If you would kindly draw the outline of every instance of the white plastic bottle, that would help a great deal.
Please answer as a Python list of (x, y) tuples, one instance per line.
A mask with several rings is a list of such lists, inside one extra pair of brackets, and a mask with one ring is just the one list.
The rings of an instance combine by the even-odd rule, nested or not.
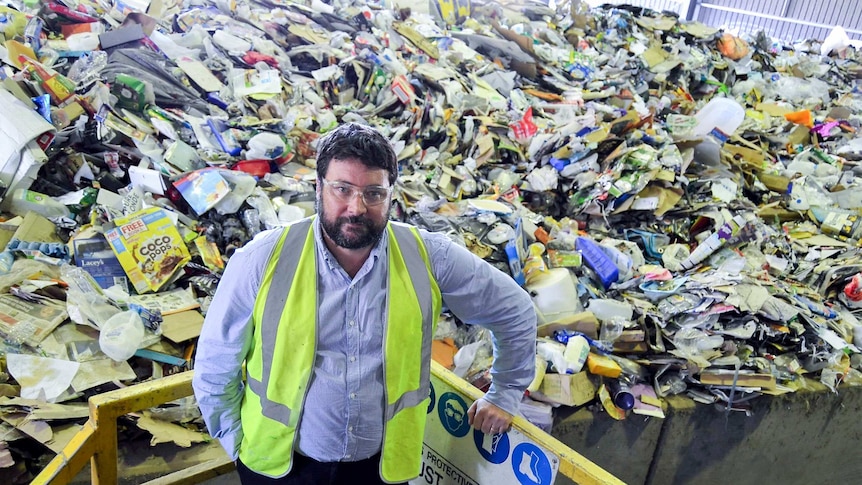
[(722, 145), (736, 130), (744, 120), (745, 116), (745, 109), (737, 102), (731, 98), (715, 97), (708, 102), (702, 109), (695, 114), (695, 119), (698, 121), (693, 133), (696, 137), (702, 137), (707, 135), (711, 135)]
[(54, 217), (69, 217), (71, 213), (66, 206), (47, 195), (30, 190), (21, 189), (14, 190), (10, 201), (9, 210), (16, 215), (24, 216), (27, 212), (32, 211), (49, 218)]

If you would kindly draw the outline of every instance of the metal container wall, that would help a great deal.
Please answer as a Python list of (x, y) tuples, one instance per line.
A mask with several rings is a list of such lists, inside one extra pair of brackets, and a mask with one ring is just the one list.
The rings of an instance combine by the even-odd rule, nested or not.
[(862, 40), (862, 2), (857, 0), (658, 0), (588, 0), (587, 3), (594, 6), (604, 4), (626, 4), (658, 10), (677, 13), (681, 19), (693, 20), (737, 34), (754, 34), (763, 30), (773, 39), (789, 42), (808, 39), (823, 40), (837, 24), (844, 28), (851, 39)]
[(748, 0), (698, 0), (692, 11), (692, 19), (716, 27), (739, 33), (755, 33), (763, 29), (772, 38), (788, 42), (806, 39), (824, 39), (836, 25), (841, 25), (852, 39), (862, 40), (862, 2), (856, 0), (762, 0), (755, 2)]

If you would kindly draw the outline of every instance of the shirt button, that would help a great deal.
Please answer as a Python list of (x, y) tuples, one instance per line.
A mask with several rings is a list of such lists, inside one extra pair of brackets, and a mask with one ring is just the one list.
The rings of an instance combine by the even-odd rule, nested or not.
[(354, 326), (354, 320), (350, 320), (349, 322), (349, 326), (352, 326), (350, 327)]
[(350, 356), (350, 362), (355, 362), (356, 358), (355, 356)]
[(351, 432), (355, 429), (354, 428), (353, 426), (349, 426), (348, 429), (349, 432)]
[(354, 399), (356, 398), (356, 394), (354, 393), (350, 393), (349, 395), (350, 399)]
[(349, 455), (345, 455), (346, 460), (347, 459), (349, 459), (353, 456), (351, 455), (347, 454)]

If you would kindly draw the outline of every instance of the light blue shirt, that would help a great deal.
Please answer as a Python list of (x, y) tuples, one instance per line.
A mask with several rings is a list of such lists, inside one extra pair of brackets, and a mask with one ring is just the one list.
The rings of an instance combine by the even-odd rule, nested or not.
[[(319, 320), (317, 353), (298, 431), (297, 449), (301, 453), (319, 461), (354, 461), (369, 458), (381, 450), (384, 417), (382, 351), (387, 293), (388, 255), (388, 231), (384, 235), (355, 277), (351, 279), (323, 243), (319, 219), (314, 220), (313, 229), (317, 246)], [(493, 383), (484, 398), (510, 413), (517, 414), (523, 392), (534, 376), (536, 317), (530, 297), (511, 277), (485, 262), (442, 234), (419, 230), (429, 252), (433, 274), (441, 291), (444, 306), (466, 323), (482, 325), (492, 331), (495, 359), (491, 370)], [(241, 366), (252, 344), (253, 326), (251, 317), (260, 282), (281, 230), (265, 231), (235, 253), (228, 264), (206, 317), (198, 343), (193, 384), (198, 403), (209, 431), (235, 461), (242, 439), (240, 408), (244, 385), (241, 379)]]

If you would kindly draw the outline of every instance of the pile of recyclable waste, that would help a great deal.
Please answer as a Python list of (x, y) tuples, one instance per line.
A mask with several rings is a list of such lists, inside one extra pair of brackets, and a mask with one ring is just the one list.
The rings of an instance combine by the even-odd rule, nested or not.
[[(517, 280), (531, 293), (540, 320), (536, 376), (523, 403), (524, 415), (549, 430), (553, 407), (593, 405), (619, 420), (631, 414), (663, 417), (663, 397), (680, 394), (725, 410), (749, 411), (751, 398), (809, 389), (839, 392), (841, 384), (862, 382), (862, 324), (855, 314), (862, 305), (861, 138), (857, 136), (862, 118), (862, 57), (839, 28), (827, 39), (785, 45), (760, 34), (744, 37), (649, 9), (564, 2), (558, 7), (473, 2), (472, 9), (389, 7), (379, 2), (198, 1), (188, 2), (9, 1), (1, 9), (0, 138), (0, 334), (0, 464), (23, 482), (47, 462), (31, 443), (57, 454), (84, 421), (88, 396), (193, 368), (195, 340), (227, 259), (254, 236), (315, 213), (315, 149), (318, 138), (343, 122), (372, 124), (391, 140), (401, 165), (390, 216), (449, 236)], [(490, 336), (444, 314), (436, 336), (434, 357), (480, 388), (489, 384)], [(170, 422), (193, 422), (197, 407), (191, 402), (161, 413)]]

